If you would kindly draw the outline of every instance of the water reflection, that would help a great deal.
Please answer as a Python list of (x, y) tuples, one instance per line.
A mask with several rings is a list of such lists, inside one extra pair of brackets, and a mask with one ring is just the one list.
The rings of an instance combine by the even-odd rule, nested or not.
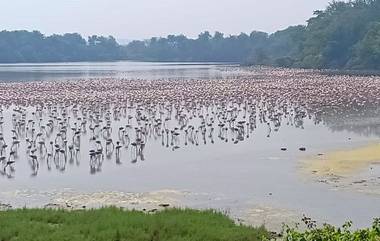
[(224, 68), (233, 66), (232, 64), (204, 63), (160, 63), (138, 62), (114, 62), (84, 63), (86, 62), (70, 63), (42, 64), (0, 64), (0, 82), (13, 82), (17, 81), (21, 82), (47, 80), (77, 79), (80, 78), (108, 77), (119, 78), (137, 78), (150, 79), (173, 78), (179, 79), (182, 78), (218, 78), (223, 77), (229, 73), (222, 71)]
[[(169, 104), (149, 105), (131, 104), (127, 106), (115, 106), (94, 110), (87, 107), (56, 105), (51, 105), (40, 107), (26, 107), (14, 106), (2, 111), (0, 118), (4, 120), (3, 112), (5, 111), (11, 118), (7, 127), (11, 129), (11, 144), (9, 148), (5, 141), (4, 134), (0, 132), (0, 149), (3, 167), (3, 174), (9, 177), (14, 177), (14, 163), (25, 156), (28, 160), (33, 176), (37, 176), (41, 162), (45, 163), (48, 170), (54, 168), (60, 172), (64, 172), (67, 165), (80, 164), (82, 160), (89, 163), (91, 175), (101, 171), (104, 159), (114, 160), (116, 164), (122, 164), (121, 160), (127, 160), (127, 156), (130, 156), (130, 163), (145, 161), (144, 151), (148, 142), (153, 141), (161, 141), (162, 146), (173, 151), (188, 145), (195, 146), (213, 144), (217, 141), (237, 144), (248, 139), (259, 125), (266, 126), (268, 139), (272, 132), (279, 131), (282, 123), (303, 129), (303, 120), (306, 116), (305, 112), (299, 108), (287, 108), (284, 113), (267, 112), (263, 111), (265, 103), (245, 101), (243, 103), (234, 103), (230, 102), (222, 104), (179, 106)], [(87, 159), (81, 152), (88, 153)]]
[[(118, 165), (129, 163), (135, 164), (151, 159), (146, 155), (146, 151), (154, 143), (160, 143), (162, 147), (173, 152), (191, 146), (196, 147), (221, 143), (236, 145), (250, 139), (258, 129), (265, 130), (267, 139), (281, 131), (284, 126), (305, 129), (305, 123), (322, 124), (334, 130), (351, 130), (372, 135), (378, 128), (377, 122), (371, 122), (367, 125), (352, 125), (342, 124), (360, 117), (361, 124), (369, 115), (377, 121), (380, 89), (379, 80), (372, 77), (348, 77), (326, 76), (310, 71), (275, 69), (261, 69), (251, 74), (219, 79), (199, 80), (195, 79), (173, 80), (158, 79), (153, 81), (103, 78), (84, 80), (53, 82), (55, 81), (0, 84), (1, 97), (0, 122), (0, 135), (1, 175), (12, 179), (15, 175), (15, 165), (26, 159), (30, 167), (30, 175), (35, 178), (43, 167), (50, 171), (65, 172), (69, 166), (89, 165), (89, 174), (96, 174), (102, 171), (105, 161), (111, 161)], [(300, 146), (299, 151), (305, 151), (306, 147)], [(285, 146), (280, 149), (286, 151)]]
[(348, 108), (343, 113), (339, 115), (326, 114), (320, 119), (323, 119), (323, 124), (330, 128), (333, 131), (346, 131), (350, 132), (354, 134), (368, 137), (371, 136), (375, 136), (380, 137), (380, 108), (377, 106), (371, 106), (369, 105), (357, 111), (352, 109)]

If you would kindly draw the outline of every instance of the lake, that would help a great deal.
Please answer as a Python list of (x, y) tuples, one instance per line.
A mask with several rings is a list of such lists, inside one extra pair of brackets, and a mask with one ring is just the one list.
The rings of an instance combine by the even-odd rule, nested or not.
[[(362, 164), (356, 168), (347, 167), (336, 152), (379, 144), (380, 131), (378, 77), (327, 76), (315, 71), (262, 68), (241, 68), (227, 64), (117, 62), (113, 63), (84, 63), (0, 65), (0, 89), (2, 109), (1, 135), (5, 141), (1, 144), (4, 170), (0, 183), (0, 202), (17, 206), (42, 206), (48, 203), (67, 203), (90, 206), (113, 204), (137, 207), (166, 201), (165, 195), (170, 195), (169, 201), (179, 206), (227, 210), (233, 216), (257, 225), (263, 220), (271, 227), (278, 229), (281, 221), (299, 221), (303, 214), (319, 221), (340, 224), (350, 219), (358, 226), (366, 226), (376, 217), (380, 216), (380, 167), (376, 155), (366, 163), (351, 159)], [(138, 198), (132, 202), (127, 196), (117, 200), (112, 197), (129, 193), (153, 194), (158, 191), (159, 195), (144, 201)], [(330, 155), (338, 158), (338, 165), (331, 167), (329, 160)], [(309, 165), (321, 161), (321, 168)], [(13, 164), (5, 166), (6, 160), (14, 160)], [(12, 140), (21, 142), (11, 147)], [(17, 156), (11, 156), (11, 150), (17, 152)], [(95, 154), (101, 148), (102, 154)]]
[(226, 74), (224, 67), (229, 66), (233, 66), (232, 64), (210, 63), (159, 63), (137, 62), (98, 62), (94, 63), (90, 62), (66, 63), (17, 64), (0, 64), (0, 81), (25, 81), (48, 80), (56, 80), (82, 78), (101, 77), (111, 77), (120, 78), (118, 77), (133, 78), (153, 79), (160, 78), (206, 78), (221, 77)]

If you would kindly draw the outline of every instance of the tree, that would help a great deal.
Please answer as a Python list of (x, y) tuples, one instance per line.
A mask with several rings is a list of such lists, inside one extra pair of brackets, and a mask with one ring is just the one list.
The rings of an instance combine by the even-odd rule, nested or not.
[(374, 22), (371, 26), (365, 36), (355, 47), (355, 55), (353, 59), (349, 64), (350, 67), (356, 69), (365, 69), (363, 68), (372, 69), (380, 69), (380, 22)]
[(106, 37), (96, 35), (89, 37), (87, 42), (80, 34), (74, 33), (69, 33), (62, 35), (55, 34), (50, 36), (45, 36), (37, 31), (30, 32), (26, 31), (2, 31), (0, 34), (0, 62), (5, 63), (28, 62), (50, 62), (73, 61), (97, 61), (116, 60), (124, 58), (124, 53), (121, 47), (112, 36)]

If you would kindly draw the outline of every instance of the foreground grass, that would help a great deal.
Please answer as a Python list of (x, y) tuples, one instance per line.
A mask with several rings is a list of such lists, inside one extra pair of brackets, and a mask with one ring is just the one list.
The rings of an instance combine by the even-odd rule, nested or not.
[(253, 228), (235, 224), (231, 219), (224, 215), (210, 210), (208, 211), (186, 210), (170, 209), (154, 214), (148, 214), (136, 211), (126, 211), (116, 208), (102, 208), (104, 209), (72, 211), (41, 209), (23, 209), (0, 212), (0, 241), (7, 241), (19, 240), (26, 241), (44, 241), (50, 240), (59, 241), (63, 240), (78, 241), (183, 241), (211, 241), (215, 240), (222, 241), (248, 241), (261, 240), (268, 237), (268, 232), (263, 228)]
[[(137, 211), (127, 211), (116, 208), (102, 208), (104, 209), (70, 211), (46, 209), (20, 209), (0, 212), (0, 241), (13, 241), (17, 240), (26, 241), (60, 241), (64, 240), (77, 241), (184, 241), (245, 241), (270, 240), (270, 235), (263, 227), (254, 228), (236, 224), (226, 216), (211, 210), (206, 211), (169, 209), (153, 214), (149, 214)], [(380, 219), (375, 219), (371, 228), (351, 231), (351, 221), (339, 228), (327, 224), (317, 229), (316, 223), (308, 218), (304, 217), (303, 221), (308, 228), (303, 231), (286, 226), (282, 235), (282, 240), (291, 241), (380, 241)]]

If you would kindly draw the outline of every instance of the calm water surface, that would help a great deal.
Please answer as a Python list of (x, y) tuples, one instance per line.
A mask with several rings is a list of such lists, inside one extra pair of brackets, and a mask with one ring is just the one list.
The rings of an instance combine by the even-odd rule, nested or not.
[[(1, 193), (17, 190), (56, 190), (68, 188), (83, 192), (115, 191), (132, 192), (146, 192), (165, 189), (185, 190), (196, 193), (207, 193), (216, 199), (210, 201), (204, 200), (192, 205), (198, 207), (209, 207), (229, 209), (241, 209), (248, 208), (252, 205), (265, 205), (292, 210), (300, 214), (305, 214), (318, 220), (339, 224), (350, 219), (360, 226), (368, 225), (374, 217), (380, 216), (380, 196), (345, 190), (336, 189), (328, 185), (310, 180), (301, 174), (299, 167), (301, 159), (331, 150), (363, 145), (379, 140), (380, 118), (376, 116), (362, 116), (358, 119), (342, 123), (339, 119), (331, 121), (325, 125), (316, 125), (310, 120), (306, 120), (302, 129), (284, 123), (278, 132), (272, 132), (269, 138), (267, 126), (261, 124), (249, 138), (235, 145), (230, 142), (225, 142), (216, 138), (213, 144), (208, 138), (206, 144), (200, 141), (199, 146), (191, 145), (183, 146), (183, 138), (179, 149), (173, 150), (172, 146), (162, 145), (161, 138), (155, 140), (153, 136), (147, 140), (147, 147), (144, 153), (145, 159), (133, 163), (129, 150), (122, 148), (119, 164), (114, 155), (105, 159), (99, 171), (91, 174), (88, 154), (90, 147), (86, 139), (91, 138), (89, 133), (83, 135), (80, 159), (67, 164), (63, 172), (53, 168), (49, 171), (46, 162), (40, 163), (37, 175), (24, 155), (19, 157), (14, 178), (0, 177), (0, 201), (28, 205), (28, 199), (13, 200), (5, 195), (1, 198)], [(234, 71), (225, 71), (232, 66), (209, 64), (168, 64), (117, 62), (115, 63), (97, 63), (0, 65), (0, 80), (5, 81), (22, 81), (100, 77), (144, 78), (148, 79), (163, 78), (221, 78), (238, 73)], [(4, 131), (4, 135), (11, 135), (10, 126), (12, 112), (11, 108), (4, 111)], [(120, 126), (126, 124), (125, 120), (112, 122), (115, 130)], [(380, 175), (380, 168), (375, 168), (370, 175)], [(299, 151), (299, 147), (307, 147), (306, 152)], [(111, 136), (117, 140), (117, 130)], [(288, 151), (281, 151), (281, 147), (286, 147)], [(26, 152), (20, 148), (20, 153)]]
[(82, 79), (94, 77), (113, 77), (153, 79), (170, 78), (218, 78), (226, 75), (225, 67), (234, 66), (231, 64), (205, 63), (158, 63), (136, 62), (113, 62), (85, 63), (82, 62), (78, 63), (59, 63), (37, 64), (0, 64), (0, 81), (6, 82), (13, 81), (55, 80), (80, 78)]

